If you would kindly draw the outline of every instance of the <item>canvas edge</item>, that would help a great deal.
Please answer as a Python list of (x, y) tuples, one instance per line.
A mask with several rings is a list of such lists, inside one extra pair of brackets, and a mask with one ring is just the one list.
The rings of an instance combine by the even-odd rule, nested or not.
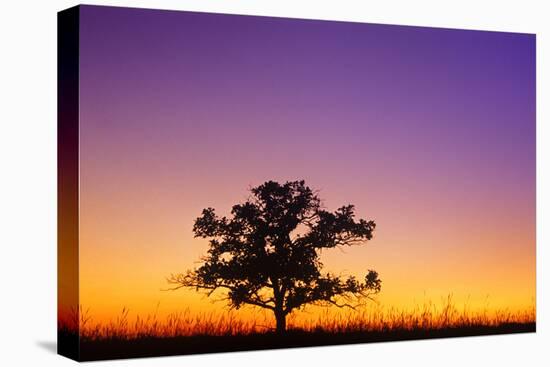
[(58, 196), (57, 201), (58, 208), (57, 215), (58, 224), (57, 257), (58, 264), (57, 269), (57, 353), (74, 360), (80, 360), (79, 322), (79, 164), (79, 41), (80, 7), (76, 6), (57, 13), (57, 149), (57, 192)]

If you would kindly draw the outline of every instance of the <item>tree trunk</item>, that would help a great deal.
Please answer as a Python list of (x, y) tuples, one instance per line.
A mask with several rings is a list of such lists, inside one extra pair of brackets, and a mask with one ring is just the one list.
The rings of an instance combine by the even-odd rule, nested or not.
[(279, 311), (280, 312), (275, 312), (276, 322), (276, 331), (278, 334), (282, 334), (285, 333), (286, 329), (286, 316), (283, 312)]

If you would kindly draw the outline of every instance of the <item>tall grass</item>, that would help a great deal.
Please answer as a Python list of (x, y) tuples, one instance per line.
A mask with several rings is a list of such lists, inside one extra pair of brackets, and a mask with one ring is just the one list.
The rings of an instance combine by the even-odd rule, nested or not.
[[(519, 323), (534, 323), (536, 319), (536, 310), (534, 305), (522, 311), (513, 312), (508, 310), (471, 309), (467, 304), (460, 307), (456, 307), (451, 295), (438, 304), (427, 302), (408, 310), (403, 310), (393, 307), (387, 308), (376, 305), (358, 310), (340, 310), (333, 307), (313, 312), (293, 312), (287, 319), (288, 329), (309, 332), (339, 333), (414, 330), (433, 330), (453, 328), (484, 327), (495, 327), (506, 324)], [(160, 318), (157, 311), (144, 317), (131, 315), (128, 308), (123, 308), (119, 316), (109, 322), (95, 322), (89, 311), (81, 307), (74, 315), (72, 319), (60, 320), (60, 329), (71, 331), (79, 324), (80, 337), (86, 340), (160, 338), (203, 335), (216, 336), (247, 335), (272, 331), (275, 327), (273, 315), (269, 312), (255, 312), (251, 315), (245, 311), (233, 311), (193, 313), (188, 309)]]
[(534, 323), (536, 319), (536, 309), (534, 305), (522, 311), (513, 312), (507, 309), (495, 310), (489, 310), (488, 308), (472, 309), (466, 305), (458, 308), (454, 302), (451, 295), (438, 305), (431, 302), (427, 302), (410, 310), (401, 310), (394, 307), (386, 308), (379, 306), (374, 308), (357, 311), (339, 312), (329, 309), (322, 313), (312, 320), (298, 320), (292, 323), (295, 327), (308, 331), (326, 331), (335, 333), (384, 331), (415, 330), (434, 330), (451, 328), (484, 327), (494, 327), (506, 324), (517, 323), (521, 324), (528, 323)]

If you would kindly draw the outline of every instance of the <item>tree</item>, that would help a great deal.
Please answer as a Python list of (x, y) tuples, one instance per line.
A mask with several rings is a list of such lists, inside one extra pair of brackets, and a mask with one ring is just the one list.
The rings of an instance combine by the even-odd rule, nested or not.
[(342, 206), (333, 213), (322, 209), (320, 198), (302, 181), (281, 183), (270, 181), (251, 189), (251, 195), (245, 203), (233, 205), (230, 218), (217, 216), (213, 208), (204, 209), (201, 216), (195, 220), (193, 230), (195, 237), (210, 239), (208, 253), (201, 260), (201, 266), (184, 274), (173, 274), (167, 279), (173, 290), (186, 287), (206, 291), (209, 297), (217, 290), (225, 290), (224, 297), (232, 308), (238, 309), (244, 305), (251, 305), (270, 310), (275, 314), (277, 332), (284, 332), (286, 328), (286, 315), (308, 304), (328, 305), (355, 308), (381, 290), (381, 282), (376, 271), (369, 270), (362, 282), (353, 276), (345, 277), (321, 273), (323, 266), (319, 258), (322, 249), (364, 244), (371, 239), (375, 228), (374, 220), (355, 219), (354, 205)]

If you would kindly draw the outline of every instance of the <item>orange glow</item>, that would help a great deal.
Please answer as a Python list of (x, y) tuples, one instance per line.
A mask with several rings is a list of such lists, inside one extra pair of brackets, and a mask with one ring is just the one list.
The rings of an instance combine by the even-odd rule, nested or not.
[[(521, 311), (533, 307), (535, 300), (535, 244), (532, 217), (516, 221), (515, 226), (501, 227), (510, 217), (506, 212), (493, 212), (490, 216), (479, 214), (476, 202), (456, 208), (451, 222), (438, 207), (438, 203), (420, 200), (412, 205), (417, 211), (407, 213), (380, 199), (395, 196), (393, 192), (375, 192), (372, 196), (360, 198), (340, 194), (329, 196), (334, 191), (327, 188), (322, 193), (327, 207), (334, 208), (340, 203), (355, 202), (359, 216), (376, 220), (377, 228), (374, 239), (364, 246), (322, 252), (321, 256), (326, 271), (361, 276), (370, 268), (378, 270), (383, 282), (382, 291), (377, 299), (383, 307), (408, 309), (428, 301), (436, 302), (451, 293), (457, 305), (465, 304), (475, 309), (504, 309)], [(167, 291), (166, 276), (192, 268), (207, 249), (207, 241), (193, 238), (191, 229), (194, 219), (203, 207), (216, 206), (220, 213), (227, 213), (231, 204), (240, 201), (247, 194), (242, 188), (228, 195), (226, 190), (206, 200), (192, 191), (175, 194), (144, 192), (145, 184), (132, 191), (121, 182), (120, 191), (110, 192), (89, 189), (84, 181), (82, 192), (80, 246), (80, 302), (96, 321), (107, 321), (117, 318), (123, 307), (128, 308), (132, 315), (148, 315), (156, 311), (162, 316), (188, 309), (192, 312), (221, 311), (227, 309), (224, 303), (213, 303), (202, 294), (189, 290)], [(254, 313), (250, 308), (238, 312), (240, 318)], [(118, 199), (107, 200), (107, 195)], [(298, 310), (293, 317), (300, 317)], [(249, 185), (242, 182), (241, 188)]]

